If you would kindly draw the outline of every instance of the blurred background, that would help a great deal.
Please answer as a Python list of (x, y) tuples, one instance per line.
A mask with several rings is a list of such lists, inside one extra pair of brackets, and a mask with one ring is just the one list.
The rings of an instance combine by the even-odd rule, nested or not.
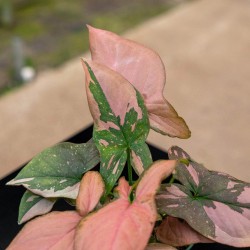
[(5, 93), (25, 82), (32, 80), (35, 75), (40, 71), (59, 66), (65, 61), (81, 54), (88, 49), (88, 36), (85, 24), (90, 24), (97, 27), (111, 30), (119, 34), (143, 21), (172, 8), (182, 1), (168, 0), (140, 0), (136, 1), (114, 0), (77, 0), (73, 1), (55, 0), (1, 0), (0, 9), (0, 53), (0, 95)]
[(91, 124), (92, 120), (88, 110), (84, 87), (84, 74), (81, 67), (80, 56), (88, 57), (88, 37), (86, 24), (112, 31), (139, 42), (157, 51), (161, 56), (167, 71), (167, 82), (164, 95), (186, 121), (192, 132), (192, 137), (186, 141), (162, 136), (151, 131), (147, 141), (165, 152), (172, 145), (178, 145), (182, 147), (198, 161), (203, 163), (207, 168), (226, 172), (240, 179), (250, 182), (250, 160), (249, 156), (250, 146), (250, 82), (250, 0), (220, 0), (139, 0), (135, 1), (115, 0), (77, 0), (73, 1), (59, 0), (1, 0), (0, 5), (0, 178), (9, 174), (47, 147), (64, 140), (83, 130)]

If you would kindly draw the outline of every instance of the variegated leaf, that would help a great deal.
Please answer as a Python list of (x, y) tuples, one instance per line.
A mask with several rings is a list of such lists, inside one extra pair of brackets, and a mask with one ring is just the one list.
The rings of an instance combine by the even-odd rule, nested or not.
[(238, 247), (250, 246), (250, 184), (236, 179), (226, 174), (214, 171), (210, 171), (206, 169), (200, 164), (194, 162), (186, 152), (176, 146), (169, 149), (169, 157), (172, 159), (179, 159), (181, 163), (177, 165), (175, 177), (182, 184), (163, 185), (156, 199), (158, 208), (160, 212), (176, 217), (184, 219), (189, 225), (204, 236), (218, 242)]
[(119, 36), (111, 32), (94, 28), (88, 25), (90, 44), (90, 48), (93, 61), (105, 65), (124, 76), (142, 95), (149, 114), (149, 118), (151, 127), (158, 132), (174, 137), (186, 138), (190, 137), (191, 132), (189, 130), (185, 122), (177, 113), (168, 101), (164, 98), (163, 93), (165, 82), (165, 70), (163, 62), (157, 53), (150, 49), (142, 45)]
[(85, 144), (62, 143), (47, 149), (46, 149), (31, 160), (19, 173), (14, 179), (7, 183), (9, 185), (22, 185), (33, 193), (46, 197), (63, 197), (72, 199), (76, 199), (78, 192), (81, 178), (83, 174), (97, 165), (99, 161), (99, 154), (93, 142), (83, 143)]
[(185, 221), (170, 216), (166, 216), (168, 217), (162, 221), (162, 222), (156, 230), (156, 236), (159, 241), (172, 246), (183, 246), (192, 244), (197, 243), (211, 243), (215, 242), (203, 236), (189, 226)]
[(118, 199), (112, 202), (95, 212), (82, 219), (76, 232), (75, 245), (75, 250), (97, 250), (101, 249), (106, 250), (112, 249), (127, 250), (143, 250), (146, 246), (155, 222), (157, 218), (157, 213), (155, 203), (155, 194), (162, 180), (172, 173), (177, 161), (158, 161), (151, 166), (148, 170), (143, 173), (137, 187), (135, 194), (135, 198), (131, 203), (129, 199), (131, 188), (123, 177), (119, 180), (119, 184), (116, 189), (119, 195)]
[(107, 193), (111, 190), (118, 179), (123, 169), (127, 159), (128, 154), (131, 154), (131, 162), (137, 174), (141, 174), (152, 162), (151, 155), (145, 141), (149, 132), (149, 123), (146, 109), (144, 105), (143, 100), (139, 92), (125, 79), (120, 75), (112, 70), (102, 65), (90, 62), (83, 62), (83, 66), (85, 70), (87, 95), (90, 109), (92, 115), (95, 123), (93, 135), (94, 140), (100, 153), (101, 163), (100, 172), (105, 181)]
[(47, 213), (51, 210), (53, 206), (56, 201), (56, 199), (48, 199), (35, 194), (27, 190), (24, 194), (22, 198), (19, 206), (18, 223), (19, 224), (21, 224), (33, 218), (33, 217)]

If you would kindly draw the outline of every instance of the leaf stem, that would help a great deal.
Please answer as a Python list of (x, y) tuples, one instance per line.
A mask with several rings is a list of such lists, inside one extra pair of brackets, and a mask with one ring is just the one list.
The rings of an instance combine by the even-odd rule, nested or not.
[(169, 184), (175, 183), (174, 182), (175, 178), (173, 174), (169, 182)]
[(191, 250), (194, 245), (195, 244), (192, 244), (188, 246), (185, 250)]
[(132, 169), (130, 157), (130, 148), (127, 148), (127, 161), (128, 171), (128, 175), (129, 185), (132, 186), (133, 184)]

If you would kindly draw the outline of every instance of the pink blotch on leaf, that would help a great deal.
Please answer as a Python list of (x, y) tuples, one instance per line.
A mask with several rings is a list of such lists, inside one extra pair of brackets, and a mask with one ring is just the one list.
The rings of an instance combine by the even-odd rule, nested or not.
[(237, 198), (237, 202), (245, 204), (243, 203), (250, 203), (250, 187), (245, 187), (243, 191), (241, 193)]
[(215, 226), (215, 238), (210, 238), (217, 242), (237, 247), (246, 247), (250, 246), (250, 214), (249, 209), (242, 208), (242, 211), (236, 211), (231, 208), (227, 205), (213, 200), (213, 207), (208, 207), (204, 206), (204, 210), (205, 210), (208, 216), (213, 222)]
[(111, 32), (95, 28), (88, 26), (89, 31), (90, 47), (92, 58), (92, 60), (101, 64), (105, 65), (124, 76), (142, 95), (148, 111), (151, 127), (158, 132), (172, 137), (189, 138), (191, 133), (183, 119), (177, 113), (169, 102), (164, 98), (163, 93), (165, 82), (165, 68), (161, 59), (157, 53), (150, 49), (142, 45), (119, 36)]
[(120, 116), (120, 124), (123, 126), (126, 114), (130, 109), (134, 108), (138, 115), (138, 119), (142, 119), (142, 109), (138, 106), (136, 92), (132, 85), (120, 74), (112, 70), (104, 65), (90, 61), (82, 61), (83, 67), (85, 71), (86, 81), (86, 89), (87, 95), (90, 111), (95, 122), (98, 126), (98, 129), (102, 129), (109, 130), (108, 124), (107, 124), (100, 120), (100, 116), (101, 116), (99, 108), (89, 88), (90, 84), (94, 82), (89, 73), (88, 69), (87, 64), (89, 65), (99, 83), (112, 111), (113, 111), (115, 116)]
[(131, 151), (131, 159), (132, 165), (133, 165), (136, 172), (139, 176), (141, 175), (144, 170), (143, 163), (140, 157), (132, 150)]

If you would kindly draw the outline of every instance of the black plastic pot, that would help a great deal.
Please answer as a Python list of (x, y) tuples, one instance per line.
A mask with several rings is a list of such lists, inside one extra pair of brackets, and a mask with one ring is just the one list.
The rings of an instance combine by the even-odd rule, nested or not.
[[(19, 204), (22, 196), (25, 190), (23, 187), (7, 186), (5, 184), (16, 176), (23, 166), (18, 169), (18, 170), (1, 180), (0, 181), (0, 250), (4, 250), (21, 229), (23, 225), (19, 226), (17, 223), (18, 213)], [(93, 128), (92, 126), (65, 141), (76, 143), (82, 143), (88, 141), (92, 136), (92, 132)], [(219, 244), (195, 244), (191, 250), (228, 250), (239, 249), (232, 247), (228, 246)], [(152, 155), (154, 161), (160, 159), (167, 159), (167, 153), (160, 150), (150, 145), (149, 145)], [(74, 209), (72, 207), (62, 200), (59, 200), (52, 209), (56, 211), (70, 210)], [(250, 249), (250, 248), (240, 248), (243, 249)]]

